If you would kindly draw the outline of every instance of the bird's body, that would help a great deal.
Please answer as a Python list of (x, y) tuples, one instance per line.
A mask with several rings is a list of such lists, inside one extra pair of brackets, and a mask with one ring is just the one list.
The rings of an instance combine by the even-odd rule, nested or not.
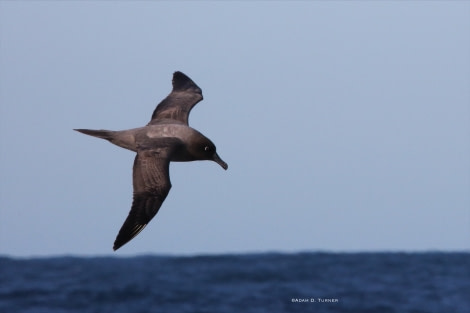
[(158, 123), (128, 130), (119, 131), (97, 130), (77, 129), (77, 131), (93, 136), (108, 140), (112, 143), (120, 147), (136, 152), (140, 149), (138, 148), (151, 147), (158, 143), (163, 138), (176, 138), (187, 144), (183, 148), (180, 153), (169, 161), (192, 161), (199, 160), (190, 154), (191, 146), (197, 144), (198, 142), (208, 140), (206, 137), (196, 130), (182, 123), (178, 123), (171, 120), (163, 120)]
[(177, 162), (203, 160), (213, 160), (227, 170), (227, 164), (217, 155), (215, 145), (206, 137), (188, 125), (188, 119), (189, 113), (193, 106), (202, 99), (202, 93), (199, 87), (188, 77), (180, 72), (175, 72), (173, 78), (173, 90), (156, 108), (149, 123), (143, 127), (120, 131), (77, 129), (76, 130), (85, 134), (108, 140), (114, 144), (137, 153), (134, 163), (133, 172), (133, 179), (134, 197), (132, 206), (128, 216), (117, 236), (113, 249), (116, 250), (136, 236), (157, 213), (161, 205), (165, 199), (171, 187), (169, 175), (169, 165), (170, 161)]

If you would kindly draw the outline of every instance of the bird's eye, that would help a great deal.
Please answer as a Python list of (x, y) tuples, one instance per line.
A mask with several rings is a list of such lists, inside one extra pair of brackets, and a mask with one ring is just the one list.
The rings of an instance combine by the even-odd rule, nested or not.
[(210, 147), (209, 146), (205, 146), (204, 149), (205, 151), (209, 151), (210, 149)]

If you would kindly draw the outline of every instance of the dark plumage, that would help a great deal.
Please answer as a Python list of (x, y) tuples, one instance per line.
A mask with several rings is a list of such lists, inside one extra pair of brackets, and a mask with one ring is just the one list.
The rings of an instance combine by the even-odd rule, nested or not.
[(191, 110), (203, 98), (201, 89), (188, 77), (181, 72), (175, 72), (172, 79), (173, 90), (165, 99), (160, 102), (154, 111), (150, 122), (144, 127), (121, 131), (79, 129), (75, 130), (88, 135), (108, 140), (112, 143), (126, 149), (137, 152), (133, 168), (133, 203), (128, 216), (121, 228), (114, 243), (113, 250), (118, 249), (139, 234), (157, 213), (169, 192), (171, 185), (169, 174), (169, 161), (182, 161), (211, 160), (217, 162), (222, 168), (227, 169), (227, 165), (217, 154), (215, 145), (206, 137), (194, 129), (188, 126), (188, 117)]

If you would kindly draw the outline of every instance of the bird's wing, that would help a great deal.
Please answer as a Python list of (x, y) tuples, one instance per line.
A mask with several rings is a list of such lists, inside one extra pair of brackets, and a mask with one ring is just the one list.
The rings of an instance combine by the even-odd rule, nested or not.
[(131, 209), (127, 218), (121, 228), (114, 243), (113, 250), (116, 250), (137, 236), (157, 213), (170, 190), (171, 184), (169, 174), (169, 164), (171, 155), (180, 146), (181, 142), (178, 138), (159, 138), (156, 142), (152, 143), (152, 149), (142, 148), (138, 150), (135, 159), (133, 169), (133, 201)]
[(179, 121), (188, 125), (188, 117), (191, 110), (197, 103), (203, 99), (202, 92), (200, 88), (187, 76), (181, 72), (178, 71), (174, 73), (172, 81), (173, 88), (171, 93), (163, 100), (158, 104), (152, 115), (149, 125), (157, 123), (160, 119), (170, 119)]

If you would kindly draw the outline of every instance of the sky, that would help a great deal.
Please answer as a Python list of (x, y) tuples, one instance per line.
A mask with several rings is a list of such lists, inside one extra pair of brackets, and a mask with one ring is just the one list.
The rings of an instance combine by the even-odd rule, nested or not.
[[(118, 255), (160, 254), (183, 255), (226, 253), (321, 251), (342, 252), (377, 251), (470, 251), (470, 1), (301, 1), (207, 2), (47, 1), (0, 1), (0, 254), (20, 257), (66, 255)], [(146, 125), (156, 105), (171, 91), (171, 77), (175, 70), (183, 71), (203, 89), (204, 100), (191, 111), (189, 124), (215, 142), (219, 154), (229, 165), (227, 172), (214, 162), (171, 163), (170, 174), (173, 187), (159, 212), (142, 233), (115, 253), (111, 246), (132, 204), (132, 165), (135, 154), (100, 139), (73, 132), (74, 128), (122, 130)]]

